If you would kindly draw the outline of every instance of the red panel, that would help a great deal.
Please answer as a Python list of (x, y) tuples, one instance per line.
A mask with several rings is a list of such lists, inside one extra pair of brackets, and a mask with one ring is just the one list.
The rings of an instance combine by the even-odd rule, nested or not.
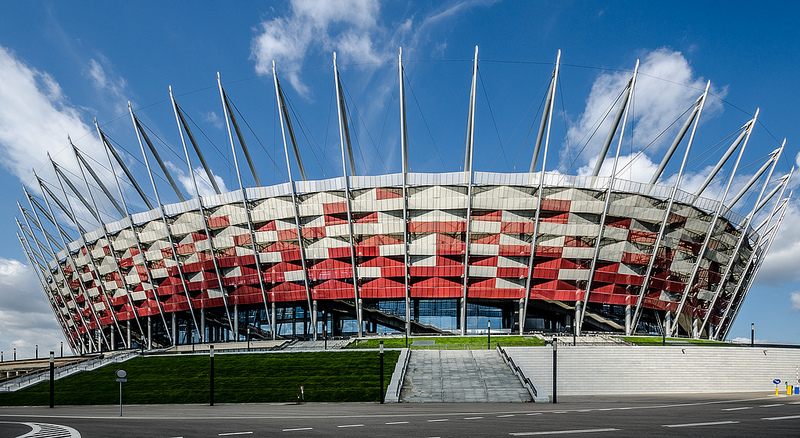
[(410, 233), (460, 233), (466, 231), (466, 221), (434, 222), (426, 222), (412, 221), (407, 228)]
[(390, 188), (376, 188), (376, 199), (378, 200), (391, 199), (395, 199), (402, 198), (402, 189)]
[(327, 215), (339, 213), (346, 213), (347, 209), (347, 203), (345, 200), (340, 202), (326, 203), (323, 204), (323, 212)]

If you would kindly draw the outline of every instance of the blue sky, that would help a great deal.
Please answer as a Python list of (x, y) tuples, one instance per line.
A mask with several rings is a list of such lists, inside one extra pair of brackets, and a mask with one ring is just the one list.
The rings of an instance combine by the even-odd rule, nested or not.
[[(340, 169), (330, 52), (339, 51), (339, 63), (355, 133), (358, 173), (376, 174), (399, 171), (396, 48), (404, 46), (409, 94), (407, 99), (411, 168), (416, 171), (454, 171), (461, 170), (473, 47), (480, 46), (475, 155), (476, 171), (522, 171), (528, 168), (537, 117), (557, 49), (561, 49), (563, 65), (548, 170), (582, 173), (591, 165), (599, 139), (585, 140), (598, 111), (604, 111), (626, 80), (638, 57), (643, 70), (622, 155), (629, 159), (646, 146), (701, 93), (706, 80), (712, 80), (712, 95), (701, 122), (686, 182), (688, 191), (721, 153), (703, 154), (761, 109), (760, 119), (743, 162), (742, 183), (784, 136), (789, 142), (775, 175), (783, 175), (795, 162), (800, 134), (797, 118), (800, 36), (793, 21), (800, 8), (787, 2), (724, 2), (495, 2), (491, 1), (381, 2), (355, 0), (344, 2), (241, 2), (107, 3), (13, 2), (5, 5), (0, 40), (0, 187), (7, 195), (0, 199), (0, 208), (7, 213), (0, 234), (0, 350), (32, 351), (32, 344), (55, 346), (61, 337), (14, 235), (15, 201), (21, 198), (21, 181), (31, 185), (33, 167), (47, 178), (46, 151), (67, 168), (77, 169), (67, 147), (67, 134), (89, 155), (105, 162), (91, 125), (93, 117), (128, 152), (126, 159), (143, 184), (147, 183), (125, 107), (130, 99), (141, 118), (173, 148), (162, 152), (180, 178), (187, 180), (166, 88), (171, 84), (181, 105), (202, 130), (201, 145), (216, 174), (228, 188), (236, 188), (215, 80), (219, 70), (229, 94), (253, 130), (249, 141), (265, 185), (285, 181), (269, 64), (274, 58), (301, 128), (300, 145), (310, 178), (332, 177)], [(756, 321), (759, 340), (800, 343), (800, 272), (795, 266), (800, 254), (799, 208), (793, 200), (782, 230), (730, 336), (749, 337), (749, 322)], [(653, 143), (622, 177), (646, 180), (671, 137), (667, 135)], [(706, 194), (721, 187), (721, 177)], [(676, 162), (666, 172), (675, 173)]]

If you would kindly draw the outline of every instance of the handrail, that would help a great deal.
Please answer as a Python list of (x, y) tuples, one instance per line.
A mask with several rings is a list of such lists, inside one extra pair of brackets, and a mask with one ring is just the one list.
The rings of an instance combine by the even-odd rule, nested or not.
[(397, 387), (395, 392), (395, 396), (399, 399), (399, 397), (403, 384), (406, 375), (411, 354), (411, 350), (407, 348), (407, 353), (403, 364)]
[(531, 395), (534, 400), (538, 397), (538, 392), (532, 381), (526, 376), (522, 370), (506, 352), (500, 345), (497, 345), (496, 348), (499, 353), (504, 361), (512, 370)]
[[(138, 350), (134, 350), (125, 353), (121, 353), (108, 356), (100, 356), (94, 357), (88, 360), (60, 367), (54, 370), (54, 376), (55, 380), (63, 378), (81, 371), (90, 371), (111, 363), (123, 362), (140, 354)], [(49, 367), (45, 369), (3, 382), (0, 386), (0, 392), (13, 392), (49, 379)]]

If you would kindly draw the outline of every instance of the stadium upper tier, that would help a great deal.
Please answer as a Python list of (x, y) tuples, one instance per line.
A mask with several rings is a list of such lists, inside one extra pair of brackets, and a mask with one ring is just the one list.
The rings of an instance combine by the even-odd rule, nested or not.
[[(710, 85), (681, 117), (686, 116), (649, 183), (627, 181), (617, 165), (639, 66), (607, 113), (612, 123), (592, 171), (586, 177), (546, 171), (551, 119), (560, 63), (560, 52), (550, 82), (528, 173), (492, 173), (473, 170), (473, 138), (477, 67), (476, 47), (463, 172), (413, 173), (408, 171), (402, 58), (399, 62), (402, 173), (372, 176), (357, 175), (348, 128), (347, 111), (334, 59), (342, 177), (322, 180), (307, 179), (277, 72), (273, 74), (288, 182), (263, 187), (220, 77), (218, 85), (239, 190), (221, 191), (170, 88), (170, 98), (194, 194), (184, 195), (150, 139), (147, 128), (129, 106), (130, 116), (156, 202), (152, 202), (100, 126), (95, 126), (111, 170), (106, 178), (97, 175), (84, 153), (72, 144), (79, 176), (50, 159), (56, 185), (36, 176), (38, 196), (24, 189), (28, 206), (19, 205), (18, 236), (71, 347), (80, 352), (139, 346), (146, 347), (259, 337), (354, 333), (383, 329), (412, 332), (484, 330), (488, 321), (498, 331), (521, 333), (530, 330), (652, 332), (721, 339), (727, 334), (778, 230), (789, 201), (784, 195), (792, 172), (773, 178), (786, 142), (773, 151), (746, 183), (733, 183), (759, 112), (729, 137), (735, 138), (692, 194), (680, 187), (694, 136)], [(152, 174), (156, 165), (181, 203), (164, 204)], [(190, 154), (190, 146), (216, 195), (201, 196)], [(717, 200), (702, 196), (729, 161), (733, 163)], [(117, 211), (121, 220), (108, 221), (99, 213), (98, 198)], [(255, 184), (248, 188), (243, 182), (237, 149), (241, 151)], [(682, 145), (682, 159), (676, 173), (664, 177), (665, 168)], [(131, 212), (125, 196), (137, 196), (147, 211)], [(75, 206), (94, 217), (94, 224), (79, 219)], [(76, 187), (75, 175), (83, 180), (85, 191)], [(61, 225), (78, 230), (77, 240)], [(132, 189), (123, 191), (122, 178)], [(741, 208), (742, 199), (753, 205)]]

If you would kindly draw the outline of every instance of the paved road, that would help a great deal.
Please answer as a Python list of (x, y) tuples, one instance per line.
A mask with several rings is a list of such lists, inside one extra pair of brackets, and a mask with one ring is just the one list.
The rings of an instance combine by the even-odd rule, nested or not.
[(43, 423), (67, 426), (75, 429), (84, 437), (260, 437), (267, 436), (292, 437), (346, 435), (350, 438), (391, 436), (436, 437), (490, 436), (503, 437), (552, 435), (609, 436), (800, 436), (800, 397), (777, 397), (760, 394), (690, 395), (655, 397), (607, 397), (565, 398), (558, 404), (415, 404), (381, 405), (364, 403), (287, 405), (273, 404), (223, 405), (212, 407), (200, 405), (129, 406), (125, 408), (125, 416), (119, 419), (117, 407), (111, 406), (59, 407), (53, 410), (37, 407), (0, 408), (0, 438), (16, 437), (30, 430), (18, 423)]

